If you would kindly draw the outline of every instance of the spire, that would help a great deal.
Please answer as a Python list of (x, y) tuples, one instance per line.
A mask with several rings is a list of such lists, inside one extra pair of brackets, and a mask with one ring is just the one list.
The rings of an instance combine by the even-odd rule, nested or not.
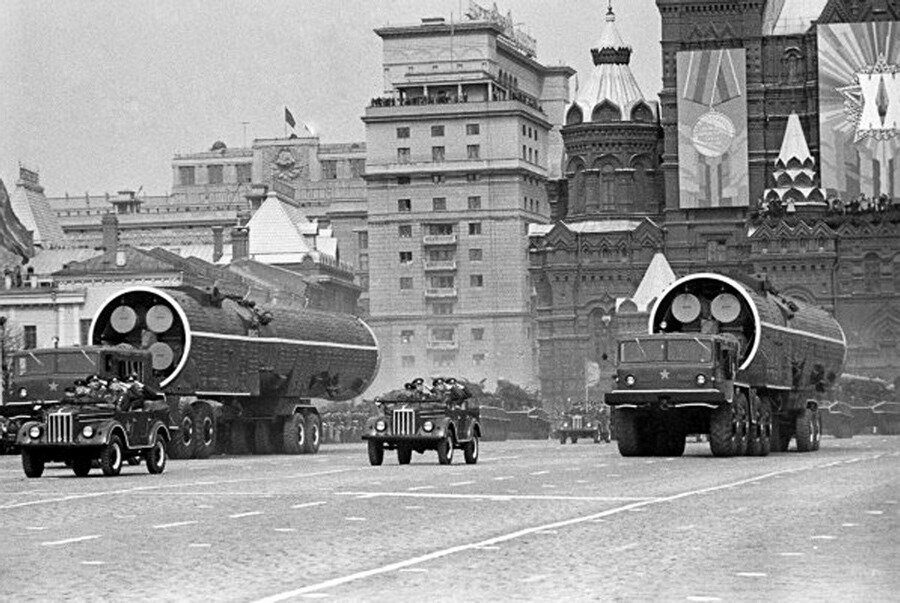
[(792, 159), (798, 160), (795, 162), (803, 166), (807, 165), (807, 162), (813, 163), (814, 161), (810, 153), (799, 118), (796, 112), (792, 111), (788, 119), (782, 144), (778, 159), (782, 166), (788, 166)]

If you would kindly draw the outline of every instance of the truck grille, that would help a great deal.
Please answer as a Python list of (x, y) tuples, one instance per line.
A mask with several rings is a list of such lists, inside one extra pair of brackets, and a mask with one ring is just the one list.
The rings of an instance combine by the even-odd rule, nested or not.
[(48, 416), (47, 434), (49, 443), (70, 443), (74, 440), (73, 427), (73, 417), (71, 413), (53, 413)]
[(583, 427), (583, 417), (579, 415), (577, 415), (572, 417), (572, 425), (574, 429), (582, 429)]
[(415, 411), (412, 409), (395, 409), (393, 412), (393, 433), (399, 435), (415, 435)]

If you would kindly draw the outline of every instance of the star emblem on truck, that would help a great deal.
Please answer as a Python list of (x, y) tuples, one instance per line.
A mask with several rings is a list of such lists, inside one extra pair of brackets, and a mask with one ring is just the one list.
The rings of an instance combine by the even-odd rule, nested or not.
[(660, 377), (664, 380), (668, 380), (669, 378), (669, 372), (667, 369), (663, 369), (660, 373)]
[(48, 383), (48, 387), (49, 391), (55, 392), (58, 390), (59, 384), (54, 381), (52, 381)]

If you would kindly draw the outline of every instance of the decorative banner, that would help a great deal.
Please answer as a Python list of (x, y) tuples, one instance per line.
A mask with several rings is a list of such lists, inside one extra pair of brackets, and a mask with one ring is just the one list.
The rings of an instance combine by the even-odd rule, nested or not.
[(745, 49), (717, 49), (679, 52), (677, 56), (679, 191), (679, 207), (685, 209), (691, 208), (747, 206), (749, 202), (745, 57)]
[(817, 27), (819, 61), (819, 106), (821, 179), (828, 196), (851, 200), (861, 195), (877, 197), (883, 194), (891, 198), (900, 197), (900, 159), (894, 159), (900, 150), (900, 34), (900, 23), (896, 22), (823, 24)]

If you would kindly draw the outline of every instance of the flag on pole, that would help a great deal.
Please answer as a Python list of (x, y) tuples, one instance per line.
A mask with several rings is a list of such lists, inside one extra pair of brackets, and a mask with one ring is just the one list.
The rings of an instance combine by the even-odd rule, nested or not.
[(285, 105), (284, 110), (284, 118), (286, 123), (292, 128), (296, 127), (296, 122), (293, 116), (287, 107)]
[(25, 228), (25, 227), (13, 211), (8, 193), (2, 181), (0, 181), (0, 248), (16, 254), (25, 260), (34, 256), (33, 233)]
[(591, 387), (595, 386), (600, 382), (601, 376), (600, 365), (596, 362), (585, 360), (584, 364), (585, 384), (586, 387)]

